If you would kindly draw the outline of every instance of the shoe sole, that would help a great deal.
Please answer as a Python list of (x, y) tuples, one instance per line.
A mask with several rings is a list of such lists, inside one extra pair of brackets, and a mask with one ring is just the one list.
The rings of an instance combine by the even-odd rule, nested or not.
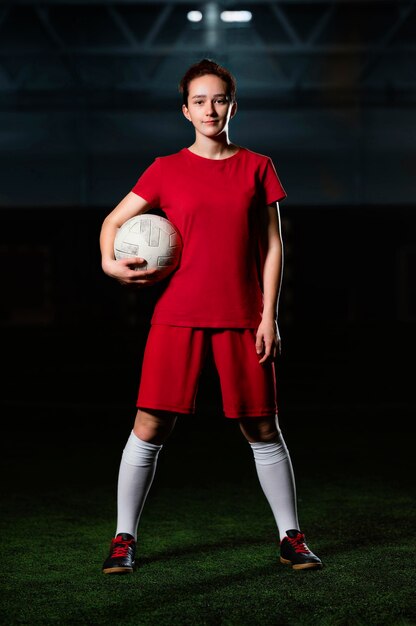
[(102, 570), (103, 575), (104, 574), (131, 574), (133, 573), (135, 568), (123, 567), (115, 567), (111, 568), (107, 568)]
[(310, 563), (298, 564), (294, 564), (289, 560), (280, 557), (280, 562), (283, 564), (291, 565), (293, 569), (297, 570), (306, 569), (320, 569), (324, 566), (323, 565), (322, 563)]

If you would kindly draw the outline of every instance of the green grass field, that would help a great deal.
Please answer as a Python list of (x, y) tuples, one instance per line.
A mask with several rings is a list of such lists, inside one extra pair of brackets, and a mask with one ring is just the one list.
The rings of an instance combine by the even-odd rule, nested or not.
[(132, 576), (103, 576), (101, 569), (115, 525), (115, 491), (119, 457), (130, 427), (126, 419), (117, 430), (104, 429), (96, 440), (92, 429), (86, 427), (84, 439), (71, 430), (70, 423), (57, 435), (58, 447), (52, 446), (50, 433), (26, 438), (22, 448), (14, 436), (3, 456), (4, 476), (2, 526), (2, 624), (55, 625), (227, 625), (409, 626), (416, 623), (415, 582), (414, 501), (411, 494), (410, 463), (411, 443), (404, 438), (398, 450), (370, 424), (363, 433), (356, 421), (350, 433), (345, 425), (328, 429), (332, 416), (326, 416), (326, 421), (316, 432), (311, 428), (283, 427), (293, 460), (297, 480), (300, 522), (308, 543), (326, 564), (322, 571), (298, 572), (280, 564), (274, 521), (257, 481), (250, 450), (234, 423), (217, 420), (205, 427), (200, 420), (180, 422), (161, 454), (156, 477), (140, 525), (138, 571)]

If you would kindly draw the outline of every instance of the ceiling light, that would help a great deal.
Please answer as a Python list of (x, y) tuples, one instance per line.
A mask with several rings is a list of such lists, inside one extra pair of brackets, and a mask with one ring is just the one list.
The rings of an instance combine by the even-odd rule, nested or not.
[(230, 23), (233, 22), (247, 22), (251, 21), (252, 17), (252, 12), (244, 10), (234, 11), (228, 10), (230, 11), (222, 11), (220, 16), (222, 21)]
[(203, 16), (201, 12), (196, 10), (192, 10), (194, 11), (189, 11), (187, 14), (187, 19), (191, 22), (197, 22), (201, 21)]

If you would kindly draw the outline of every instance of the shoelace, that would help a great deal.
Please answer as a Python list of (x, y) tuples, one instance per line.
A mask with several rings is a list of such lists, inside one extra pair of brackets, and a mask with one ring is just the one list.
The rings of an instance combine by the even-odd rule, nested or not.
[(118, 541), (114, 545), (112, 551), (112, 557), (118, 558), (122, 558), (128, 555), (128, 550), (130, 546), (133, 543), (131, 539), (130, 541)]
[(295, 537), (287, 537), (291, 545), (297, 553), (309, 553), (310, 551), (307, 546), (304, 540), (304, 535), (300, 533)]

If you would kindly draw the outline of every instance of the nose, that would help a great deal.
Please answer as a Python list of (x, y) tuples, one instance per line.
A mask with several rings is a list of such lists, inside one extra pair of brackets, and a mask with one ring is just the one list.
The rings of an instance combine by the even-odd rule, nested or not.
[(205, 114), (211, 117), (213, 116), (217, 116), (213, 101), (209, 100), (207, 100), (205, 111)]

